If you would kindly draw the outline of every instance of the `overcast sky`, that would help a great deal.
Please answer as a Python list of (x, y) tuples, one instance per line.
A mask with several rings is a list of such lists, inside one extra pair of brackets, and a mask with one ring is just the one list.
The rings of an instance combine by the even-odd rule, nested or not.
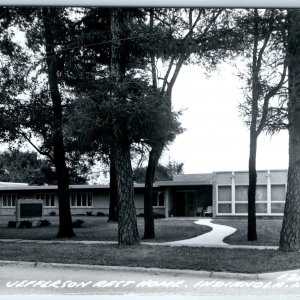
[[(173, 104), (176, 110), (185, 109), (181, 118), (182, 127), (186, 129), (184, 133), (178, 136), (175, 141), (164, 154), (162, 161), (173, 160), (184, 163), (184, 173), (198, 173), (218, 171), (230, 171), (247, 170), (248, 166), (249, 146), (249, 132), (239, 117), (238, 106), (243, 97), (240, 89), (241, 83), (235, 74), (237, 70), (229, 65), (223, 64), (207, 79), (202, 68), (197, 66), (184, 66), (176, 82), (173, 92)], [(284, 131), (272, 137), (266, 136), (263, 132), (258, 141), (257, 170), (274, 169), (288, 169), (288, 133)]]
[[(249, 131), (243, 124), (238, 112), (238, 105), (242, 98), (241, 88), (241, 83), (235, 74), (237, 71), (232, 66), (223, 64), (208, 80), (199, 66), (185, 66), (177, 80), (173, 93), (173, 104), (176, 110), (186, 108), (181, 118), (181, 122), (186, 131), (178, 137), (165, 154), (163, 160), (169, 159), (184, 163), (184, 173), (197, 173), (219, 171), (235, 171), (248, 169), (249, 143)], [(288, 135), (287, 131), (284, 131), (272, 137), (262, 134), (259, 139), (258, 143), (257, 170), (274, 169), (287, 169), (288, 165)]]

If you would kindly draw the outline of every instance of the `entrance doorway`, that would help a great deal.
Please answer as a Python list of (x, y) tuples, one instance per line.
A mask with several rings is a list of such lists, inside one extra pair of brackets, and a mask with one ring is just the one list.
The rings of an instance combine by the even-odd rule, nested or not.
[(196, 216), (196, 207), (197, 195), (197, 191), (176, 191), (176, 198), (175, 196), (176, 202), (176, 207), (175, 216), (184, 216), (191, 217)]

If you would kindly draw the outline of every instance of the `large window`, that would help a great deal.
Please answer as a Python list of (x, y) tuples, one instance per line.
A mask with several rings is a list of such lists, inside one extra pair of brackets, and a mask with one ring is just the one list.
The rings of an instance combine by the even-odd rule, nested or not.
[(231, 190), (231, 186), (218, 186), (217, 190), (218, 196), (218, 214), (231, 214), (232, 212), (232, 204), (231, 197), (232, 195)]
[[(247, 214), (248, 212), (248, 186), (244, 185), (240, 185), (242, 186), (236, 186), (235, 189), (235, 213), (238, 214)], [(256, 188), (256, 213), (261, 214), (259, 213), (266, 214), (267, 212), (267, 186), (265, 185), (257, 185)]]
[[(248, 201), (248, 186), (236, 186), (235, 189), (235, 201), (238, 202), (243, 202)], [(239, 207), (241, 207), (240, 204)]]
[(92, 193), (86, 193), (82, 192), (84, 193), (71, 193), (71, 206), (74, 207), (92, 207), (93, 205), (93, 200)]
[(41, 194), (36, 194), (36, 199), (39, 200), (43, 200), (45, 207), (55, 207), (55, 194), (47, 193), (43, 193)]
[(283, 214), (285, 205), (286, 190), (286, 186), (284, 185), (272, 185), (271, 188), (271, 213), (278, 214)]
[(16, 203), (16, 200), (21, 198), (19, 194), (3, 194), (2, 197), (2, 206), (5, 207), (15, 207)]
[(218, 201), (221, 202), (231, 202), (231, 186), (219, 186), (218, 189)]
[(152, 197), (153, 208), (154, 207), (164, 207), (165, 205), (165, 199), (164, 201), (165, 193), (163, 192), (153, 192)]
[(272, 185), (271, 188), (271, 201), (285, 201), (286, 192), (286, 188), (285, 185)]

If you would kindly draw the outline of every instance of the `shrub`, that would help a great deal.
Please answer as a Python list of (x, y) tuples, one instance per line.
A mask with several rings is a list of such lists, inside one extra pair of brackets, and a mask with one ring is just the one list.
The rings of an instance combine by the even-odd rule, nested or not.
[(102, 212), (97, 212), (97, 216), (104, 216), (106, 215)]
[[(153, 213), (153, 218), (156, 219), (165, 218), (165, 215), (163, 214), (158, 213), (154, 212)], [(136, 216), (140, 217), (144, 217), (144, 213), (141, 213)]]
[(87, 211), (86, 214), (88, 216), (93, 216), (93, 215), (92, 211)]
[(79, 219), (77, 220), (72, 223), (74, 229), (75, 228), (81, 228), (83, 223), (84, 223), (84, 221)]
[(46, 227), (52, 224), (50, 223), (52, 222), (47, 221), (49, 220), (43, 219), (45, 220), (40, 220), (37, 225), (39, 227)]
[(26, 221), (21, 221), (19, 225), (19, 228), (32, 228), (32, 222), (30, 221), (24, 220)]
[(52, 211), (48, 214), (51, 216), (55, 216), (56, 214), (56, 212), (54, 211)]
[(16, 228), (16, 221), (9, 221), (8, 223), (8, 227), (11, 228)]

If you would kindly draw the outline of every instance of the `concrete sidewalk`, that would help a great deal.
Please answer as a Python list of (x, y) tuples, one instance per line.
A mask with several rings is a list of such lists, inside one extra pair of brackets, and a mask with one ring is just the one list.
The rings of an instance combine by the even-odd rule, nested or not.
[(197, 237), (183, 240), (165, 243), (163, 244), (168, 245), (175, 245), (196, 246), (203, 245), (210, 246), (208, 245), (215, 246), (228, 246), (228, 244), (223, 242), (224, 238), (234, 233), (237, 229), (229, 226), (216, 224), (212, 223), (212, 219), (200, 219), (193, 223), (200, 225), (207, 226), (212, 228), (212, 230), (208, 232)]
[(257, 246), (245, 245), (231, 245), (224, 242), (223, 241), (226, 237), (234, 233), (237, 229), (229, 226), (212, 223), (213, 219), (202, 218), (194, 222), (194, 223), (198, 225), (207, 226), (212, 228), (212, 230), (204, 234), (198, 236), (194, 238), (184, 240), (169, 242), (160, 243), (160, 245), (175, 246), (201, 247), (225, 248), (234, 249), (255, 249), (262, 250), (267, 249), (276, 250), (279, 248), (276, 246), (261, 246), (255, 245)]

